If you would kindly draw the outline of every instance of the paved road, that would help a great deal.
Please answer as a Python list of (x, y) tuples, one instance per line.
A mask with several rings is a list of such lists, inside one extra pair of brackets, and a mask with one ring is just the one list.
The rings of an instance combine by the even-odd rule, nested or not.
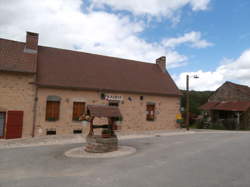
[(124, 157), (109, 159), (92, 159), (68, 158), (62, 155), (67, 150), (79, 146), (79, 144), (26, 148), (4, 149), (0, 150), (0, 187), (10, 187), (14, 186), (23, 187), (80, 187), (96, 186), (111, 187), (159, 187), (244, 187), (250, 187), (250, 133), (211, 133), (203, 134), (198, 133), (194, 134), (140, 139), (126, 140), (121, 141), (122, 145), (134, 146), (137, 150), (136, 154)]

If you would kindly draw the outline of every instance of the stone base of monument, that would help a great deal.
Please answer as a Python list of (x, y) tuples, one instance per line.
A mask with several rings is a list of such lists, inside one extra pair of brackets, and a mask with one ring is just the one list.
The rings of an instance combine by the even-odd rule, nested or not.
[(118, 138), (115, 136), (110, 137), (106, 138), (101, 137), (103, 136), (97, 135), (93, 135), (95, 136), (87, 136), (86, 139), (86, 144), (85, 151), (91, 153), (105, 153), (114, 151), (118, 150)]
[(112, 158), (126, 156), (136, 153), (136, 149), (132, 147), (126, 146), (118, 146), (118, 149), (115, 151), (103, 153), (94, 153), (86, 152), (85, 149), (87, 147), (81, 146), (83, 147), (77, 147), (69, 150), (64, 153), (64, 154), (66, 157), (75, 158)]

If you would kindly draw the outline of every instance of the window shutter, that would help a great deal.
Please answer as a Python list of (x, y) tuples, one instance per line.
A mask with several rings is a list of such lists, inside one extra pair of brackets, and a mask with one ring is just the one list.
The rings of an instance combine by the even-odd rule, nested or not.
[(147, 114), (146, 119), (149, 121), (154, 121), (155, 119), (155, 105), (153, 104), (147, 104), (146, 111), (147, 109)]
[(60, 105), (60, 101), (47, 101), (46, 110), (46, 120), (49, 121), (54, 121), (59, 120)]
[(77, 121), (78, 121), (80, 116), (84, 114), (85, 110), (85, 103), (83, 102), (74, 102), (73, 105), (73, 113), (72, 120)]

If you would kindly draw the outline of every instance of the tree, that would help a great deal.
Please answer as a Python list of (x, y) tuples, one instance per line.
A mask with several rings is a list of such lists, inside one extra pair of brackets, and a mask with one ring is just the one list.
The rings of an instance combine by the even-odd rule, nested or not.
[[(213, 92), (211, 91), (190, 91), (190, 114), (195, 115), (200, 115), (201, 113), (201, 109), (200, 111), (199, 107), (207, 102), (209, 97)], [(186, 91), (184, 90), (182, 90), (181, 103), (181, 107), (186, 108)]]

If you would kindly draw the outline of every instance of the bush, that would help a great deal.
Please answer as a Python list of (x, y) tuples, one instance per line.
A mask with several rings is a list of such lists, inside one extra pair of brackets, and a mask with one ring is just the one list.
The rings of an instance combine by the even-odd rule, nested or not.
[(194, 123), (194, 128), (201, 129), (211, 129), (220, 130), (224, 130), (226, 129), (224, 125), (222, 124), (224, 123), (215, 123), (207, 122), (206, 120), (202, 119), (201, 120), (197, 120), (195, 124)]
[(197, 120), (194, 125), (195, 128), (199, 129), (203, 129), (204, 127), (204, 121), (202, 120)]
[(212, 123), (211, 125), (210, 123), (209, 129), (221, 130), (225, 130), (225, 128), (223, 124), (224, 123)]

